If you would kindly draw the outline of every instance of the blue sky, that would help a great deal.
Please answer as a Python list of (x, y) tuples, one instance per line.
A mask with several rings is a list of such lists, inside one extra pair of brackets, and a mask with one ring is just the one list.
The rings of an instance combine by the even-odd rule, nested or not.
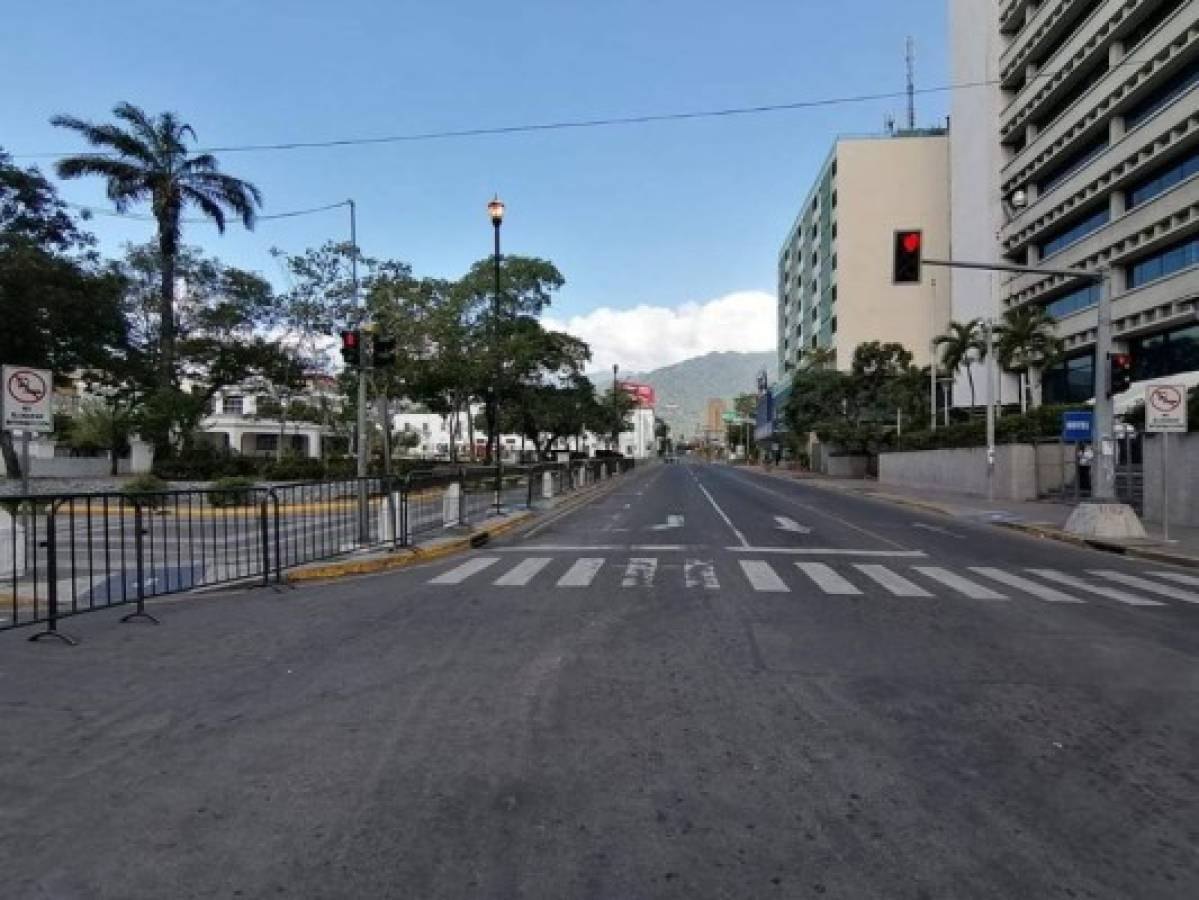
[[(205, 146), (366, 136), (777, 103), (902, 89), (904, 38), (912, 33), (918, 46), (918, 83), (926, 88), (946, 83), (945, 0), (740, 0), (511, 0), (505, 2), (214, 0), (198, 4), (140, 0), (9, 0), (0, 51), (10, 77), (0, 96), (0, 145), (13, 154), (81, 149), (74, 136), (48, 126), (54, 112), (104, 120), (115, 102), (126, 99), (153, 111), (172, 108), (193, 124)], [(900, 100), (750, 117), (351, 148), (222, 155), (224, 168), (261, 186), (268, 214), (356, 198), (363, 252), (408, 260), (418, 273), (453, 277), (490, 249), (485, 203), (497, 190), (508, 204), (505, 250), (549, 257), (569, 280), (552, 315), (601, 343), (606, 331), (638, 329), (636, 310), (666, 308), (684, 327), (720, 298), (741, 297), (752, 338), (709, 320), (708, 335), (659, 352), (652, 362), (701, 350), (772, 343), (768, 304), (752, 292), (773, 292), (776, 250), (835, 133), (880, 131), (886, 113), (902, 114)], [(269, 248), (295, 250), (346, 234), (345, 213), (333, 212), (219, 235), (208, 226), (193, 226), (186, 238), (231, 263), (259, 271), (285, 287)], [(108, 252), (151, 235), (149, 223), (96, 218), (92, 225)], [(101, 184), (73, 181), (62, 188), (71, 201), (104, 204)], [(655, 352), (653, 335), (643, 347), (606, 346), (596, 357), (624, 354), (635, 369)], [(949, 98), (941, 93), (919, 98), (921, 123), (942, 122)]]

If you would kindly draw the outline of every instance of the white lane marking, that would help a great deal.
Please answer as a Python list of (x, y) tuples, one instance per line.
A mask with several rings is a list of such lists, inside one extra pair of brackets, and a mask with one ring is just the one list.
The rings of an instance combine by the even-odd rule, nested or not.
[(558, 587), (588, 587), (592, 582), (605, 561), (603, 558), (579, 558), (557, 582)]
[(544, 545), (527, 545), (508, 547), (497, 547), (489, 548), (489, 552), (502, 553), (560, 552), (619, 551), (677, 552), (695, 549), (689, 545), (657, 545), (603, 544), (581, 545), (567, 545), (548, 544)]
[(1193, 603), (1199, 603), (1199, 596), (1170, 586), (1161, 585), (1146, 579), (1112, 570), (1090, 570), (1091, 574), (1128, 585), (1150, 593), (1154, 593), (1184, 602)]
[(971, 599), (982, 600), (1007, 600), (1005, 596), (990, 589), (940, 567), (913, 567), (914, 571), (955, 590)]
[(762, 561), (740, 560), (740, 565), (755, 592), (765, 592), (786, 593), (790, 590), (786, 584), (777, 574), (768, 562)]
[(470, 560), (443, 574), (433, 579), (428, 583), (443, 585), (455, 585), (464, 582), (465, 580), (499, 562), (500, 557), (479, 557)]
[(547, 557), (532, 557), (521, 561), (508, 572), (496, 580), (494, 584), (498, 586), (525, 586), (552, 561)]
[(1086, 582), (1081, 579), (1056, 570), (1031, 568), (1027, 570), (1041, 578), (1083, 591), (1089, 592), (1101, 596), (1132, 606), (1160, 606), (1165, 605), (1158, 601), (1142, 598), (1113, 588), (1094, 585)]
[(896, 596), (907, 597), (930, 598), (932, 594), (914, 583), (884, 566), (875, 564), (855, 564), (855, 568), (876, 582)]
[(652, 526), (650, 530), (657, 531), (661, 531), (684, 527), (684, 515), (667, 515), (667, 522)]
[(720, 586), (712, 562), (703, 560), (687, 559), (684, 563), (684, 582), (686, 588), (696, 588), (701, 587), (706, 590), (719, 590)]
[(826, 593), (844, 596), (860, 595), (862, 592), (824, 563), (804, 563), (800, 562), (795, 565), (802, 571)]
[(777, 527), (781, 530), (801, 534), (811, 534), (812, 528), (801, 525), (790, 518), (782, 516), (774, 516)]
[(926, 558), (927, 554), (922, 551), (896, 550), (864, 550), (829, 548), (756, 547), (748, 546), (731, 546), (724, 548), (731, 552), (765, 554), (820, 556), (857, 556), (873, 558)]
[(701, 484), (693, 472), (692, 475), (699, 490), (703, 493), (717, 513), (729, 527), (743, 547), (748, 547), (749, 543), (745, 537), (733, 524), (731, 520), (727, 515), (720, 507), (707, 489)]
[(628, 588), (633, 587), (652, 587), (657, 565), (657, 558), (631, 558), (628, 563), (622, 581), (622, 587)]
[(911, 524), (913, 528), (921, 529), (957, 539), (964, 539), (964, 536), (939, 527), (921, 523), (915, 522)]
[(1183, 584), (1195, 586), (1199, 586), (1199, 577), (1179, 573), (1162, 571), (1156, 571), (1148, 573), (1156, 577), (1167, 579)]
[(1084, 603), (1085, 601), (1017, 575), (1012, 574), (993, 567), (971, 567), (971, 571), (1023, 591), (1035, 597), (1050, 602), (1077, 603)]

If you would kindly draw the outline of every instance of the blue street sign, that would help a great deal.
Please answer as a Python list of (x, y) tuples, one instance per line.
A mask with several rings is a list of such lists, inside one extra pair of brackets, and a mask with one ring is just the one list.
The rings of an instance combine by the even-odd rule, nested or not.
[(1067, 442), (1080, 443), (1093, 441), (1093, 413), (1088, 411), (1080, 411), (1063, 413), (1062, 430), (1062, 441)]

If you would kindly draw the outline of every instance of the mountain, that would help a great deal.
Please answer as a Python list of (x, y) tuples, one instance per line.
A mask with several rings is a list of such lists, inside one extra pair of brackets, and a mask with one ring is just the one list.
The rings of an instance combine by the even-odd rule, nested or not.
[[(673, 436), (693, 437), (704, 422), (707, 400), (714, 398), (724, 399), (730, 408), (734, 396), (755, 392), (758, 373), (765, 369), (772, 383), (777, 375), (777, 356), (774, 350), (754, 353), (714, 352), (645, 373), (621, 374), (621, 379), (647, 384), (653, 387), (656, 393), (657, 415), (669, 424)], [(599, 373), (589, 376), (602, 392), (610, 387), (611, 375)]]

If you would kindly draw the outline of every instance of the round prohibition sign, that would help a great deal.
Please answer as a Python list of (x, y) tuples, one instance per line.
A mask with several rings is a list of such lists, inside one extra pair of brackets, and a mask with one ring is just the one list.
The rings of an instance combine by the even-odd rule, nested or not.
[(47, 394), (47, 385), (41, 376), (35, 372), (24, 370), (18, 370), (11, 375), (6, 386), (9, 396), (19, 403), (27, 405), (38, 404)]
[(1149, 402), (1155, 411), (1167, 414), (1172, 413), (1182, 405), (1182, 394), (1178, 389), (1171, 387), (1157, 387), (1150, 393)]

